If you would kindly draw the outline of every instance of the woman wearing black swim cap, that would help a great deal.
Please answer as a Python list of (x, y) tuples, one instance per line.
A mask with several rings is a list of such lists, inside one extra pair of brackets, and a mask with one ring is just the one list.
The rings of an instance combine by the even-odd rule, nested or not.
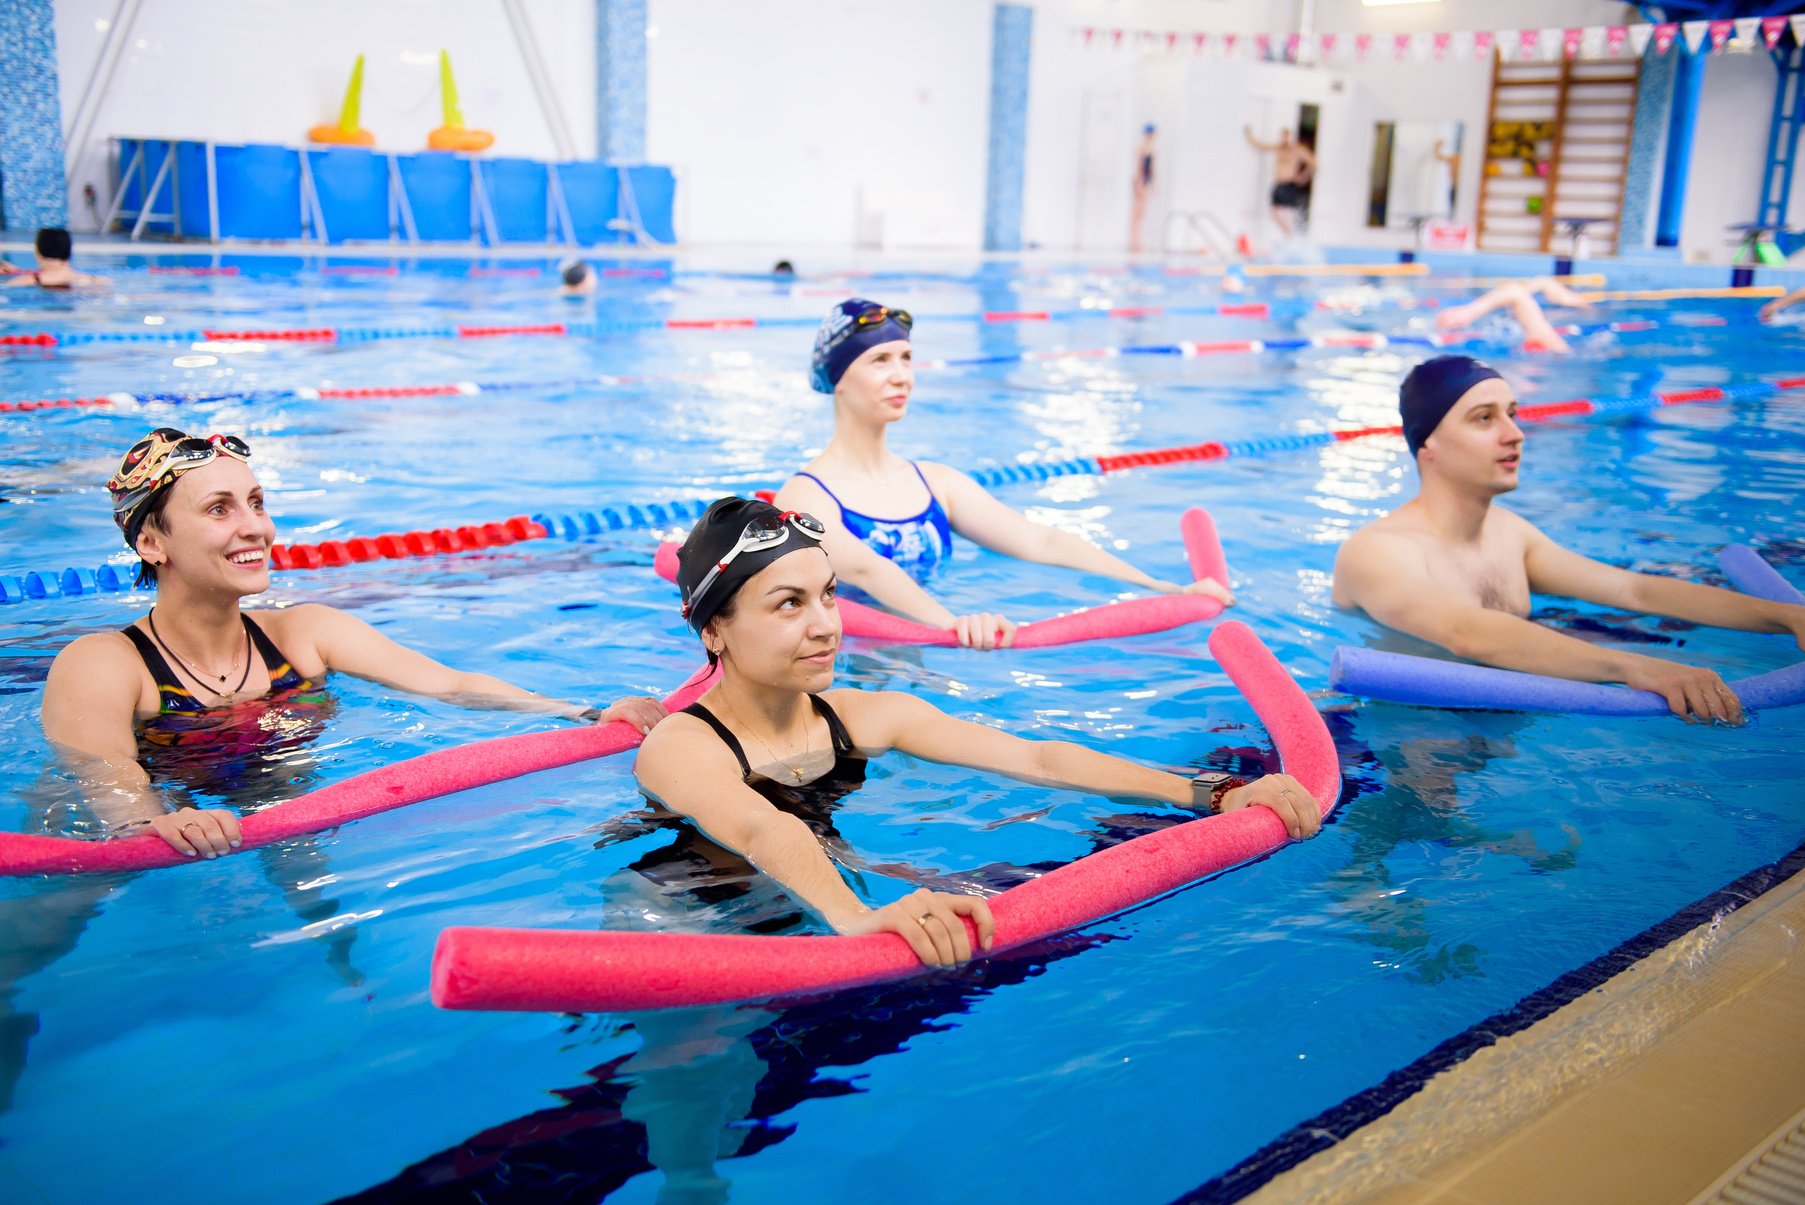
[(529, 711), (585, 721), (626, 720), (645, 730), (663, 718), (663, 705), (650, 698), (625, 699), (604, 710), (540, 696), (491, 676), (454, 670), (393, 641), (345, 611), (315, 603), (259, 611), (255, 620), (241, 610), (240, 602), (269, 588), (268, 553), (276, 535), (245, 442), (234, 436), (193, 437), (162, 427), (132, 446), (107, 484), (124, 543), (142, 558), (141, 584), (155, 584), (159, 596), (150, 613), (122, 629), (82, 636), (60, 651), (50, 668), (41, 712), (45, 734), (78, 774), (87, 806), (114, 836), (147, 826), (184, 855), (212, 858), (238, 848), (239, 822), (230, 810), (171, 807), (144, 767), (157, 746), (188, 745), (190, 763), (233, 759), (252, 773), (259, 764), (257, 743), (280, 736), (294, 725), (250, 713), (255, 707), (319, 690), (329, 670), (337, 670), (403, 690), (481, 708)]
[(1270, 775), (1253, 782), (1174, 776), (1062, 741), (1031, 741), (948, 716), (928, 702), (902, 692), (830, 689), (841, 634), (834, 569), (822, 547), (823, 525), (811, 516), (732, 496), (714, 502), (678, 551), (685, 616), (723, 676), (698, 702), (656, 727), (643, 745), (634, 771), (648, 796), (763, 872), (843, 935), (889, 931), (901, 935), (925, 964), (945, 966), (965, 962), (974, 954), (961, 917), (970, 917), (984, 947), (994, 930), (983, 898), (922, 890), (872, 909), (847, 886), (806, 817), (821, 814), (811, 792), (847, 793), (863, 782), (866, 760), (894, 749), (922, 759), (990, 771), (1040, 785), (1211, 811), (1267, 805), (1300, 837), (1314, 834), (1321, 819), (1312, 796), (1290, 776)]
[(825, 450), (782, 486), (776, 498), (778, 505), (815, 512), (827, 523), (826, 545), (845, 581), (892, 610), (917, 621), (953, 631), (961, 645), (985, 650), (1011, 644), (1016, 625), (997, 612), (955, 614), (921, 584), (950, 556), (954, 532), (1003, 555), (1107, 577), (1164, 593), (1202, 593), (1232, 605), (1227, 585), (1210, 579), (1184, 584), (1158, 579), (1077, 535), (1033, 521), (1001, 502), (966, 474), (940, 463), (909, 461), (887, 448), (887, 429), (906, 415), (914, 383), (910, 314), (855, 297), (836, 305), (818, 329), (811, 365), (811, 388), (834, 399), (834, 433)]

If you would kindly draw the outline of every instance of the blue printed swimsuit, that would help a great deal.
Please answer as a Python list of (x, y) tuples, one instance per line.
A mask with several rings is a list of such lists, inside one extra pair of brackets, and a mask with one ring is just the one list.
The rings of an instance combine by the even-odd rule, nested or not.
[(847, 508), (820, 479), (806, 472), (796, 474), (816, 483), (838, 505), (843, 524), (851, 534), (881, 556), (897, 564), (919, 581), (929, 575), (939, 563), (951, 555), (952, 535), (946, 512), (914, 462), (910, 462), (928, 493), (928, 505), (916, 515), (899, 519), (884, 519), (860, 513)]

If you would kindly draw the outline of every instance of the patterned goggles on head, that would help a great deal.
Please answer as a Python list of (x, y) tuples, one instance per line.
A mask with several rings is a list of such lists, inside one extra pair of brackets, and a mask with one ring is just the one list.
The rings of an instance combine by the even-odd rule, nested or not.
[(909, 311), (874, 304), (851, 316), (851, 320), (833, 335), (822, 350), (824, 355), (864, 330), (882, 325), (887, 321), (893, 321), (906, 332), (912, 331), (912, 316)]
[(125, 455), (106, 486), (113, 500), (114, 521), (126, 535), (129, 547), (135, 543), (134, 519), (156, 493), (188, 471), (210, 463), (223, 454), (247, 462), (252, 452), (243, 440), (235, 436), (215, 434), (205, 438), (195, 437), (173, 428), (159, 428), (134, 445)]
[(825, 527), (812, 515), (795, 511), (772, 511), (759, 516), (746, 525), (736, 543), (702, 579), (683, 604), (681, 614), (687, 620), (731, 563), (744, 552), (774, 548), (787, 541), (792, 530), (817, 543), (825, 536)]

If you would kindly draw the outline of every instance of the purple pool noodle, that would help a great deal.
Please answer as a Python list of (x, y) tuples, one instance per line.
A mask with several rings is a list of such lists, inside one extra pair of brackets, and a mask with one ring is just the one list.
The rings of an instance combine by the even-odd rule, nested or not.
[(1769, 601), (1805, 606), (1805, 595), (1789, 583), (1767, 562), (1752, 549), (1744, 545), (1728, 545), (1718, 554), (1719, 567), (1739, 592)]
[[(1660, 695), (1619, 686), (1580, 682), (1465, 663), (1343, 646), (1334, 651), (1329, 682), (1333, 689), (1385, 701), (1448, 708), (1539, 711), (1626, 716), (1670, 714), (1670, 707)], [(1793, 706), (1805, 701), (1805, 663), (1730, 683), (1747, 709)]]

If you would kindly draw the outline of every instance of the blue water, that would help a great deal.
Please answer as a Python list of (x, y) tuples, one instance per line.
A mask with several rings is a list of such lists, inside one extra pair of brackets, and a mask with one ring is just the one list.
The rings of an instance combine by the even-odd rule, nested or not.
[[(366, 819), (269, 859), (254, 854), (115, 880), (11, 880), (0, 887), (0, 1060), (14, 1100), (0, 1118), (0, 1195), (8, 1201), (326, 1199), (651, 1200), (735, 1200), (1170, 1200), (1487, 1016), (1805, 838), (1801, 712), (1775, 711), (1738, 731), (1634, 720), (1426, 711), (1322, 695), (1349, 784), (1323, 835), (1018, 959), (784, 1008), (588, 1018), (438, 1012), (426, 996), (429, 951), (448, 923), (594, 928), (634, 906), (627, 866), (671, 840), (658, 832), (608, 844), (608, 826), (638, 806), (626, 757), (563, 769)], [(807, 325), (730, 331), (190, 348), (113, 342), (8, 354), (3, 400), (109, 393), (234, 393), (226, 399), (0, 415), (0, 573), (124, 561), (100, 485), (124, 446), (156, 424), (245, 434), (284, 540), (313, 541), (774, 485), (827, 439), (829, 404), (806, 389)], [(971, 468), (1391, 421), (1409, 351), (1311, 351), (1285, 355), (1065, 360), (922, 372), (898, 450)], [(280, 576), (259, 605), (328, 601), (434, 657), (570, 699), (670, 690), (700, 659), (650, 561), (655, 532)], [(1412, 647), (1329, 605), (1329, 570), (1339, 541), (1415, 488), (1401, 440), (1385, 438), (1275, 456), (1002, 487), (1003, 500), (1169, 577), (1183, 571), (1178, 514), (1205, 505), (1220, 525), (1244, 619), (1314, 693), (1338, 643)], [(1766, 400), (1534, 426), (1513, 508), (1582, 553), (1636, 569), (1712, 579), (1715, 550), (1747, 541), (1805, 582), (1797, 503), (1805, 478), (1805, 401), (1784, 392)], [(123, 270), (108, 297), (4, 296), (0, 331), (479, 323), (745, 315), (810, 320), (832, 299), (730, 270), (741, 265), (681, 259), (669, 278), (610, 280), (593, 304), (556, 301), (544, 282), (406, 265), (394, 277), (325, 276), (314, 262), (246, 261), (239, 277), (187, 279)], [(1161, 764), (1261, 768), (1271, 755), (1263, 732), (1192, 631), (1003, 656), (848, 642), (840, 683), (914, 692), (963, 717)], [(914, 309), (923, 359), (1340, 330), (1420, 331), (1422, 317), (1384, 305), (1428, 290), (1255, 283), (1251, 296), (1281, 303), (1274, 320), (1179, 317), (983, 326), (964, 317), (982, 310), (1217, 303), (1208, 278), (950, 267), (855, 281), (849, 290)], [(864, 857), (939, 872), (1074, 858), (1145, 823), (1145, 810), (889, 756), (837, 819)], [(1750, 327), (1729, 303), (1679, 302), (1668, 310), (1614, 306), (1608, 317), (1661, 317), (1659, 331), (1587, 340), (1568, 358), (1496, 356), (1525, 401), (1604, 398), (1805, 373), (1805, 334)], [(38, 600), (0, 609), (1, 825), (21, 829), (38, 803), (66, 793), (36, 723), (41, 684), (53, 652), (79, 634), (123, 625), (149, 604), (144, 594)], [(291, 762), (295, 789), (544, 721), (461, 710), (339, 677), (323, 733)], [(1798, 659), (1793, 643), (1541, 600), (1550, 619), (1741, 677)], [(1117, 583), (1002, 561), (964, 544), (937, 588), (954, 603), (1034, 618), (1130, 593)], [(455, 382), (567, 382), (450, 399), (304, 401), (293, 389)], [(1323, 294), (1375, 303), (1352, 316), (1308, 309)]]

